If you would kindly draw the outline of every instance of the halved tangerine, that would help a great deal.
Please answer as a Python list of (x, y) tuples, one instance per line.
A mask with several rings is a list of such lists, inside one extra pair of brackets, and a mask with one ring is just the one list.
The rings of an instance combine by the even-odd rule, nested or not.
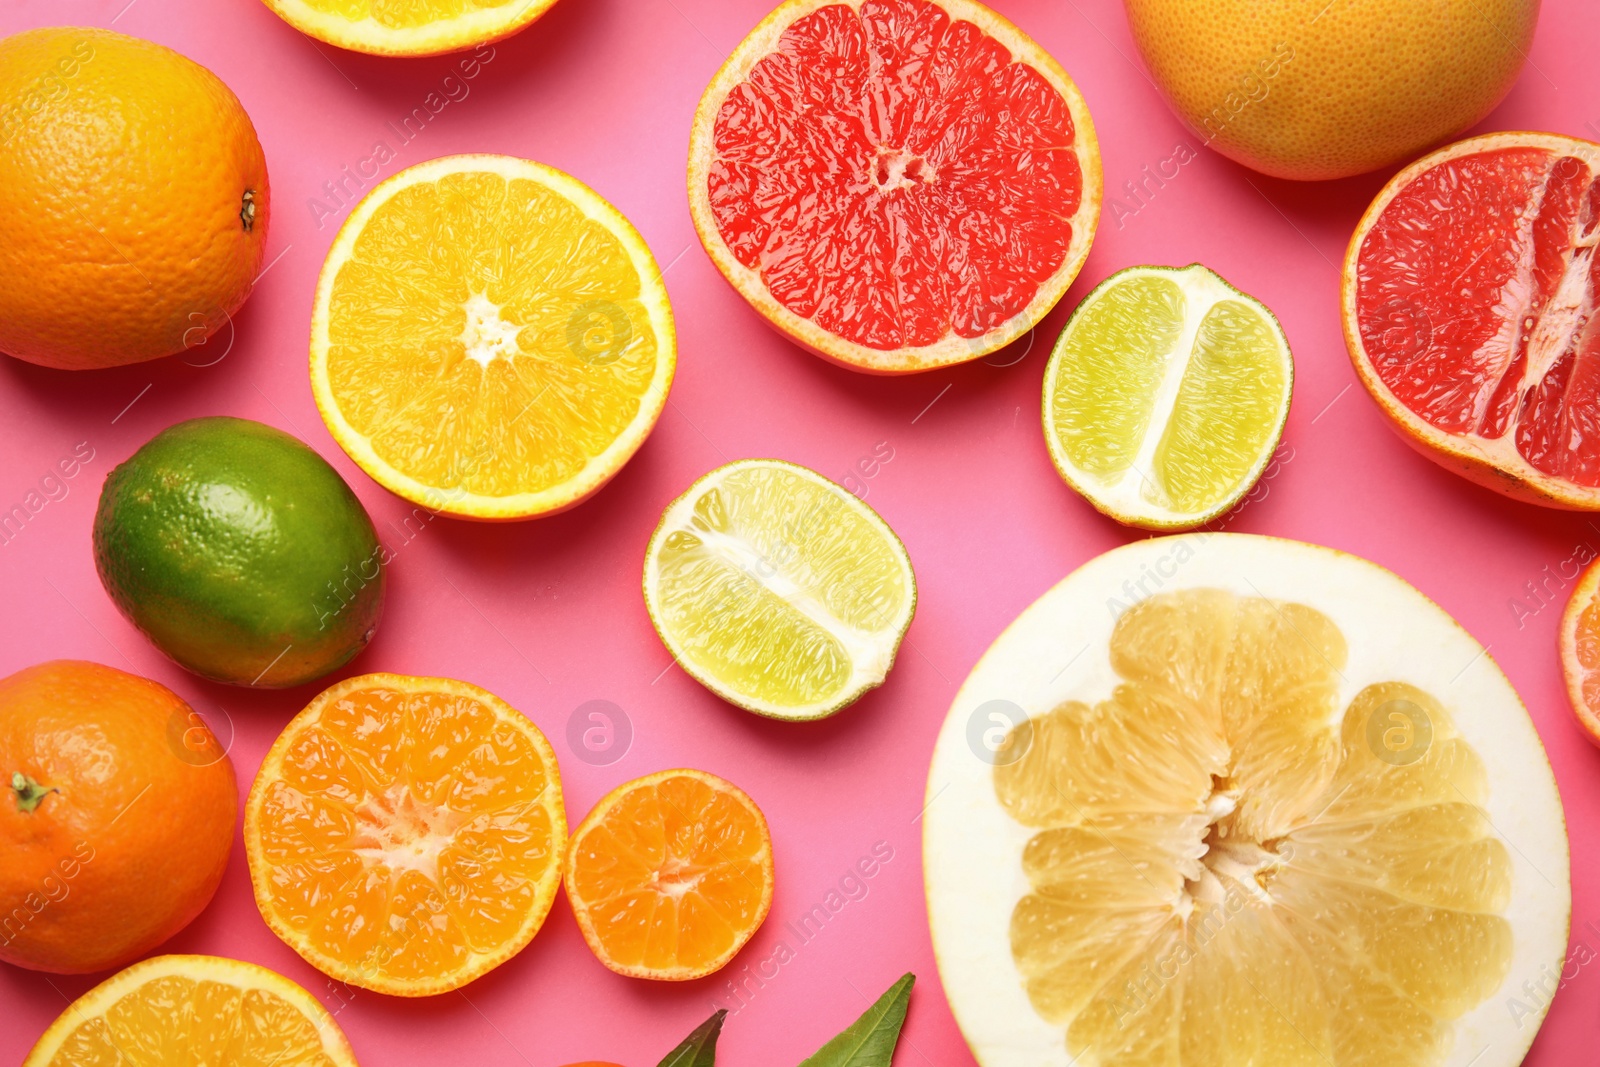
[(1088, 253), (1101, 205), (1101, 160), (1087, 106), (1065, 69), (1018, 28), (975, 0), (787, 0), (750, 33), (708, 86), (695, 117), (689, 159), (689, 197), (695, 226), (708, 253), (729, 282), (782, 333), (826, 359), (880, 374), (916, 371), (978, 358), (1025, 334), (1064, 294)]
[(247, 800), (244, 837), (256, 902), (268, 926), (312, 965), (346, 983), (393, 995), (422, 997), (455, 989), (486, 973), (519, 952), (542, 926), (559, 885), (567, 829), (555, 752), (538, 728), (515, 709), (482, 688), (450, 679), (371, 674), (343, 680), (316, 697), (285, 729), (266, 756)]
[(1471, 138), (1436, 151), (1397, 174), (1374, 200), (1356, 230), (1345, 259), (1342, 292), (1345, 336), (1357, 374), (1407, 441), (1446, 467), (1509, 496), (1551, 507), (1600, 510), (1600, 316), (1595, 316), (1600, 265), (1594, 254), (1600, 234), (1600, 144), (1554, 134), (1509, 132)]
[(658, 772), (624, 784), (603, 798), (572, 834), (565, 878), (566, 891), (583, 936), (601, 963), (618, 974), (678, 982), (702, 977), (725, 966), (759, 928), (771, 908), (774, 880), (772, 845), (765, 817), (752, 799), (732, 783), (703, 771), (680, 769)]

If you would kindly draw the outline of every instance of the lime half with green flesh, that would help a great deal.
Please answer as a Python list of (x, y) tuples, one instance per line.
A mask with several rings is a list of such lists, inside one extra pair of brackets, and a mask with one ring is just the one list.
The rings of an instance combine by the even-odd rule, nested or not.
[(1293, 362), (1286, 337), (1271, 312), (1202, 265), (1180, 268), (1139, 266), (1116, 273), (1091, 292), (1072, 314), (1047, 366), (1043, 395), (1043, 425), (1052, 460), (1065, 480), (1099, 510), (1122, 523), (1152, 529), (1185, 529), (1203, 524), (1234, 507), (1259, 478), (1281, 438), (1292, 394)]
[(309, 682), (342, 666), (366, 646), (377, 626), (383, 605), (385, 556), (370, 518), (341, 476), (308, 446), (282, 431), (245, 419), (214, 417), (180, 422), (157, 435), (106, 477), (92, 531), (100, 580), (120, 611), (171, 659), (202, 677), (230, 684), (280, 688)]
[(647, 550), (643, 592), (651, 619), (668, 650), (690, 675), (731, 703), (768, 717), (795, 720), (819, 719), (839, 711), (885, 679), (916, 606), (916, 583), (905, 548), (885, 522), (868, 506), (841, 487), (809, 469), (778, 460), (754, 459), (731, 463), (704, 476), (667, 508)]

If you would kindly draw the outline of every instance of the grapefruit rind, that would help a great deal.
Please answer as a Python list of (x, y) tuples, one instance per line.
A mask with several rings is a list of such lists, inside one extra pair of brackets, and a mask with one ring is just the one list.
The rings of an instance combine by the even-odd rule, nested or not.
[(974, 0), (935, 0), (955, 19), (971, 22), (1010, 50), (1013, 60), (1032, 66), (1058, 91), (1069, 109), (1084, 183), (1070, 247), (1057, 271), (1040, 285), (1033, 299), (1018, 315), (978, 337), (967, 338), (951, 333), (933, 345), (881, 350), (851, 342), (792, 312), (772, 296), (758, 271), (745, 266), (735, 257), (720, 234), (709, 199), (708, 180), (716, 156), (714, 140), (716, 119), (727, 96), (775, 46), (787, 27), (818, 9), (842, 2), (858, 9), (863, 0), (789, 0), (770, 13), (726, 60), (706, 90), (695, 112), (689, 149), (688, 190), (691, 215), (702, 246), (727, 281), (772, 327), (808, 351), (840, 366), (869, 373), (889, 375), (919, 372), (982, 358), (1025, 336), (1051, 311), (1072, 284), (1087, 257), (1099, 219), (1103, 195), (1102, 163), (1094, 126), (1086, 103), (1071, 77), (1053, 57), (1007, 19)]
[[(313, 397), (325, 424), (342, 449), (371, 477), (393, 493), (436, 514), (481, 521), (516, 521), (556, 514), (582, 503), (605, 485), (646, 441), (664, 408), (676, 368), (674, 320), (662, 273), (643, 238), (621, 212), (590, 188), (560, 170), (517, 157), (488, 154), (445, 156), (410, 167), (379, 184), (359, 203), (341, 227), (329, 251), (317, 284), (311, 329), (310, 372)], [(436, 182), (447, 175), (488, 171), (509, 180), (533, 180), (563, 197), (622, 242), (639, 277), (641, 305), (647, 310), (657, 346), (655, 373), (632, 422), (612, 443), (569, 480), (534, 492), (502, 496), (490, 496), (424, 484), (381, 458), (364, 435), (351, 426), (342, 414), (327, 371), (330, 310), (335, 282), (367, 223), (384, 204), (409, 186)]]
[(1477, 484), (1523, 502), (1565, 510), (1600, 510), (1600, 487), (1584, 487), (1536, 469), (1516, 449), (1513, 429), (1496, 440), (1445, 433), (1414, 413), (1393, 394), (1369, 362), (1359, 331), (1358, 304), (1358, 261), (1365, 238), (1386, 207), (1418, 176), (1452, 158), (1513, 147), (1542, 147), (1557, 153), (1587, 157), (1591, 166), (1600, 170), (1600, 144), (1558, 134), (1524, 131), (1508, 131), (1481, 135), (1444, 146), (1411, 164), (1390, 179), (1365, 212), (1352, 235), (1343, 264), (1341, 283), (1341, 308), (1345, 341), (1356, 374), (1403, 440), (1421, 454)]
[[(774, 459), (747, 459), (725, 465), (704, 475), (668, 506), (646, 549), (643, 589), (647, 612), (661, 642), (685, 672), (723, 700), (758, 715), (785, 721), (812, 721), (833, 716), (885, 681), (917, 607), (917, 586), (909, 557), (902, 541), (876, 511), (847, 490), (806, 467)], [(849, 681), (827, 699), (799, 705), (783, 705), (764, 700), (734, 688), (698, 664), (688, 655), (687, 645), (661, 621), (664, 615), (659, 594), (660, 580), (659, 553), (668, 535), (690, 524), (697, 500), (729, 474), (750, 467), (779, 467), (824, 488), (881, 535), (901, 565), (903, 582), (910, 593), (892, 625), (875, 635), (871, 646), (852, 658), (853, 673)]]
[[(314, 1026), (321, 1041), (321, 1053), (336, 1067), (358, 1067), (348, 1040), (327, 1009), (300, 985), (264, 967), (244, 961), (215, 956), (174, 954), (148, 958), (121, 970), (72, 1002), (41, 1036), (25, 1060), (22, 1067), (48, 1067), (72, 1032), (87, 1020), (104, 1014), (121, 998), (152, 981), (170, 977), (223, 984), (246, 990), (262, 990), (288, 1003)], [(198, 1019), (196, 1025), (215, 1025), (216, 1019)]]
[[(1161, 532), (1180, 531), (1199, 527), (1227, 513), (1249, 493), (1268, 466), (1285, 428), (1293, 396), (1294, 364), (1288, 341), (1276, 316), (1258, 300), (1238, 290), (1203, 265), (1193, 264), (1183, 268), (1140, 266), (1126, 268), (1108, 277), (1085, 297), (1066, 324), (1048, 362), (1044, 378), (1042, 412), (1045, 439), (1053, 465), (1066, 483), (1100, 512), (1121, 524)], [(1179, 512), (1144, 499), (1141, 489), (1149, 463), (1134, 463), (1117, 484), (1108, 487), (1073, 464), (1056, 432), (1053, 399), (1062, 370), (1065, 347), (1077, 315), (1121, 281), (1143, 276), (1160, 276), (1175, 282), (1190, 300), (1184, 331), (1177, 341), (1163, 387), (1167, 410), (1159, 426), (1153, 420), (1141, 454), (1147, 457), (1159, 441), (1188, 361), (1177, 356), (1190, 349), (1205, 312), (1221, 300), (1242, 301), (1260, 313), (1278, 339), (1285, 372), (1285, 382), (1273, 430), (1255, 464), (1231, 491), (1208, 507), (1195, 512)]]
[(1432, 693), (1448, 706), (1459, 734), (1474, 748), (1488, 770), (1489, 796), (1485, 809), (1496, 835), (1509, 846), (1515, 892), (1504, 913), (1516, 938), (1512, 965), (1501, 987), (1456, 1021), (1453, 1046), (1443, 1067), (1515, 1067), (1522, 1062), (1550, 1000), (1528, 997), (1522, 983), (1560, 972), (1566, 956), (1571, 910), (1570, 867), (1564, 817), (1550, 765), (1523, 704), (1491, 656), (1446, 613), (1399, 577), (1367, 561), (1332, 549), (1257, 535), (1194, 533), (1141, 540), (1099, 556), (1072, 573), (1025, 610), (986, 651), (958, 693), (937, 739), (926, 790), (924, 873), (934, 953), (957, 1023), (982, 1067), (1101, 1067), (1091, 1056), (1070, 1056), (1062, 1031), (1035, 1013), (1013, 961), (1009, 929), (1013, 908), (1031, 888), (1020, 858), (1035, 831), (1015, 821), (996, 800), (993, 766), (970, 746), (969, 719), (987, 701), (1008, 700), (1036, 719), (1065, 701), (1109, 695), (1120, 680), (1107, 653), (1117, 614), (1150, 595), (1194, 588), (1220, 588), (1238, 595), (1304, 602), (1331, 618), (1349, 640), (1349, 659), (1340, 679), (1339, 710), (1369, 682), (1400, 679)]
[[(629, 977), (662, 981), (688, 981), (707, 976), (725, 967), (759, 930), (769, 915), (774, 893), (775, 873), (770, 830), (764, 814), (749, 795), (730, 782), (711, 773), (685, 768), (660, 771), (622, 784), (601, 798), (572, 834), (568, 844), (564, 878), (564, 887), (582, 936), (596, 959), (613, 972)], [(583, 840), (628, 793), (641, 788), (651, 788), (664, 781), (676, 777), (689, 777), (714, 790), (728, 795), (754, 815), (759, 822), (765, 843), (764, 853), (760, 858), (764, 877), (762, 897), (756, 917), (747, 930), (741, 931), (730, 950), (703, 966), (662, 970), (623, 964), (611, 958), (599, 936), (586, 905), (573, 885), (577, 852)]]
[[(262, 761), (245, 803), (243, 835), (252, 890), (263, 921), (281, 940), (314, 967), (339, 981), (389, 995), (408, 997), (431, 996), (455, 990), (495, 969), (524, 949), (542, 927), (555, 900), (561, 882), (567, 825), (558, 764), (553, 747), (534, 723), (504, 700), (477, 686), (454, 679), (375, 673), (350, 677), (319, 693), (283, 730)], [(260, 825), (268, 787), (283, 777), (283, 763), (304, 728), (315, 724), (324, 710), (351, 692), (367, 689), (389, 689), (409, 693), (442, 693), (478, 703), (490, 710), (498, 721), (520, 732), (541, 755), (549, 782), (538, 802), (547, 810), (555, 835), (550, 847), (554, 859), (536, 884), (533, 904), (528, 910), (517, 934), (489, 952), (469, 950), (466, 962), (454, 971), (428, 980), (410, 980), (379, 974), (376, 969), (322, 953), (280, 916), (274, 901), (270, 866), (262, 845)]]
[(509, 0), (498, 7), (483, 7), (415, 28), (399, 28), (383, 25), (369, 15), (357, 21), (322, 9), (303, 0), (262, 0), (285, 22), (314, 39), (348, 50), (374, 55), (408, 57), (433, 56), (496, 42), (521, 31), (549, 10), (556, 0)]

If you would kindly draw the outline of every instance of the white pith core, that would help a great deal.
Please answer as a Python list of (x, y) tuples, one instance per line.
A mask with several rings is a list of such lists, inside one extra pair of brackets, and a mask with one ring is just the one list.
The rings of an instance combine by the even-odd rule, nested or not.
[(489, 300), (485, 294), (475, 293), (465, 302), (466, 324), (459, 339), (465, 347), (465, 355), (485, 369), (498, 357), (511, 361), (520, 352), (517, 341), (522, 326), (503, 319), (500, 314), (501, 308)]
[(384, 866), (396, 878), (408, 871), (417, 871), (436, 885), (441, 883), (438, 859), (442, 851), (454, 844), (456, 832), (469, 818), (442, 805), (425, 803), (416, 798), (405, 783), (395, 783), (383, 792), (370, 794), (355, 810), (356, 826), (350, 850), (369, 867)]

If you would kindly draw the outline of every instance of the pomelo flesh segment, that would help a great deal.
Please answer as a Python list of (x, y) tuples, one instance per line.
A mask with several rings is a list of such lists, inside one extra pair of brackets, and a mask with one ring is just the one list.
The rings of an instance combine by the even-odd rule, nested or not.
[(1510, 439), (1517, 453), (1537, 471), (1587, 487), (1600, 487), (1600, 319), (1594, 315), (1600, 268), (1594, 254), (1600, 213), (1600, 185), (1593, 162), (1541, 145), (1503, 147), (1446, 159), (1415, 177), (1374, 219), (1357, 257), (1357, 328), (1370, 366), (1399, 403), (1443, 433), (1487, 440)]
[(978, 338), (1021, 313), (1064, 262), (1074, 241), (1072, 218), (1083, 200), (1084, 176), (1073, 147), (1077, 135), (1067, 103), (1049, 81), (970, 21), (957, 20), (929, 0), (867, 0), (825, 6), (792, 22), (771, 52), (729, 93), (716, 118), (708, 194), (718, 232), (741, 264), (759, 273), (772, 296), (786, 309), (849, 341), (877, 351), (931, 345), (947, 337)]
[[(1017, 762), (995, 766), (994, 791), (1010, 818), (1034, 831), (1021, 857), (1029, 888), (1011, 914), (1011, 952), (1031, 1005), (1042, 1019), (1065, 1030), (1067, 1050), (1089, 1063), (1335, 1065), (1440, 1064), (1452, 1046), (1452, 1023), (1503, 984), (1513, 957), (1511, 857), (1484, 812), (1489, 786), (1481, 757), (1456, 731), (1450, 711), (1429, 692), (1398, 680), (1370, 683), (1341, 708), (1340, 689), (1349, 659), (1345, 635), (1328, 616), (1309, 606), (1200, 588), (1151, 596), (1123, 614), (1113, 630), (1109, 658), (1121, 684), (1099, 704), (1069, 701), (1031, 723), (1031, 744)], [(1392, 708), (1414, 708), (1432, 729), (1427, 747), (1387, 758), (1371, 741), (1371, 723)]]

